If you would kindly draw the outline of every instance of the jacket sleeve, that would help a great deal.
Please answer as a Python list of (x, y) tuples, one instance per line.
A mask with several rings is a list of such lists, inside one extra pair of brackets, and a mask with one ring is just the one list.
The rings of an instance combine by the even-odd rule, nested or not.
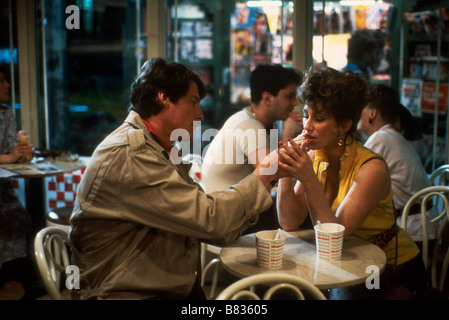
[(100, 146), (94, 154), (84, 175), (79, 190), (79, 198), (85, 218), (123, 220), (210, 242), (228, 243), (234, 241), (244, 230), (257, 221), (259, 213), (268, 209), (272, 203), (271, 197), (257, 176), (251, 174), (228, 190), (207, 194), (187, 176), (182, 171), (180, 167), (173, 164), (155, 142), (136, 137), (127, 141), (135, 141), (137, 147), (131, 146), (116, 134), (114, 138), (117, 142), (109, 142), (108, 147)]
[(246, 228), (257, 222), (258, 214), (268, 209), (272, 202), (271, 197), (256, 175), (251, 174), (230, 189), (207, 194), (197, 185), (189, 182), (184, 179), (175, 166), (167, 160), (150, 155), (144, 155), (134, 156), (129, 162), (129, 180), (123, 178), (123, 185), (128, 186), (135, 190), (135, 195), (126, 195), (135, 198), (134, 204), (130, 204), (133, 210), (124, 209), (127, 217), (134, 219), (138, 222), (167, 231), (203, 239), (207, 242), (219, 240), (220, 243), (227, 243), (236, 239)]

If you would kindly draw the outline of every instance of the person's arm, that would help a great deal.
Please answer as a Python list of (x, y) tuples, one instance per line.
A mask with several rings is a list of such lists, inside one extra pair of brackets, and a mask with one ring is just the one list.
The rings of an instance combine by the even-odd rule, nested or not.
[(11, 152), (6, 154), (0, 155), (0, 163), (14, 163), (22, 160), (25, 161), (30, 160), (32, 151), (32, 146), (28, 145), (28, 141), (21, 141), (16, 145), (12, 148)]
[(353, 184), (350, 189), (345, 198), (337, 210), (336, 216), (340, 224), (345, 225), (345, 235), (349, 235), (358, 228), (365, 219), (372, 211), (379, 202), (384, 199), (390, 191), (391, 184), (388, 167), (384, 161), (380, 159), (371, 159), (361, 166), (354, 178)]
[(279, 224), (283, 229), (288, 231), (295, 230), (304, 222), (308, 214), (307, 204), (305, 200), (304, 193), (300, 182), (296, 182), (296, 186), (294, 183), (293, 178), (287, 177), (279, 180), (277, 191), (277, 208)]
[[(4, 138), (6, 142), (5, 148), (2, 151), (6, 153), (0, 155), (0, 163), (12, 163), (17, 162), (23, 158), (27, 158), (28, 161), (31, 158), (32, 148), (33, 147), (28, 145), (28, 141), (21, 140), (21, 138), (26, 136), (26, 132), (23, 130), (21, 130), (17, 133), (14, 114), (9, 107), (5, 115), (5, 128), (3, 134), (5, 134)], [(20, 142), (17, 145), (17, 140)]]
[(13, 163), (15, 162), (17, 158), (13, 155), (13, 151), (12, 153), (4, 154), (0, 155), (0, 164)]
[(7, 154), (0, 155), (0, 163), (13, 163), (18, 162), (18, 161), (23, 159), (25, 161), (29, 160), (31, 157), (32, 147), (27, 144), (21, 143), (17, 144), (19, 145), (14, 146), (11, 152)]
[(279, 166), (279, 157), (278, 153), (279, 149), (277, 149), (270, 153), (260, 162), (256, 168), (253, 173), (258, 177), (269, 193), (273, 187), (278, 181), (280, 179), (284, 177), (289, 176), (290, 173)]
[[(316, 180), (320, 184), (313, 170), (313, 165), (312, 160), (314, 157), (314, 151), (308, 152), (306, 143), (299, 144), (295, 144), (295, 150), (291, 145), (283, 144), (283, 148), (279, 151), (281, 155), (279, 166), (285, 169), (292, 176), (298, 180), (294, 187), (293, 178), (284, 178), (280, 180), (278, 187), (278, 196), (277, 200), (278, 214), (278, 219), (281, 226), (284, 230), (296, 230), (303, 223), (307, 216), (309, 211), (308, 205), (304, 188), (302, 181), (309, 181)], [(302, 154), (300, 159), (297, 153)]]

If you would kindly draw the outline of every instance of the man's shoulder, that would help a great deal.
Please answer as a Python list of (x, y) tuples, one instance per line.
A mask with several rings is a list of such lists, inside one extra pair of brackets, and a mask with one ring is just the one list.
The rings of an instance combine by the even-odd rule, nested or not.
[(251, 115), (247, 110), (243, 109), (233, 114), (225, 123), (222, 128), (222, 130), (231, 129), (255, 129), (264, 128), (264, 127), (260, 121), (259, 121), (253, 117)]

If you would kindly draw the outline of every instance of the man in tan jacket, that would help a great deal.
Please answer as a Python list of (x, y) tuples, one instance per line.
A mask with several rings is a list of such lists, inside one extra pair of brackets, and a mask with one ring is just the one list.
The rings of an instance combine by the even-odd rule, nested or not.
[(228, 190), (207, 195), (189, 176), (190, 165), (172, 161), (178, 154), (172, 150), (171, 133), (175, 130), (186, 130), (192, 138), (193, 122), (203, 120), (203, 115), (199, 103), (206, 91), (199, 77), (184, 65), (156, 58), (147, 62), (132, 87), (130, 112), (124, 123), (104, 140), (95, 150), (79, 186), (74, 211), (72, 217), (70, 239), (74, 249), (72, 264), (78, 266), (80, 273), (80, 289), (72, 290), (73, 297), (80, 299), (144, 299), (148, 298), (169, 299), (204, 298), (199, 284), (199, 261), (200, 241), (221, 245), (235, 241), (244, 230), (256, 222), (259, 214), (272, 205), (270, 194), (271, 184), (284, 174), (280, 169), (271, 174), (262, 174), (269, 163), (277, 163), (277, 155), (274, 151), (248, 176)]

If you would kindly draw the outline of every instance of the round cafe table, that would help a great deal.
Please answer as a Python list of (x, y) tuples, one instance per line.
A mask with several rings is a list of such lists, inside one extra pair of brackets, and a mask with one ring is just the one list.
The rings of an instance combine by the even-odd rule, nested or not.
[(281, 269), (267, 269), (258, 266), (256, 254), (255, 235), (251, 234), (240, 237), (236, 242), (228, 246), (223, 247), (220, 253), (220, 259), (224, 268), (232, 274), (241, 278), (257, 274), (270, 272), (285, 273), (296, 275), (312, 283), (320, 289), (328, 289), (351, 286), (362, 283), (376, 270), (382, 272), (386, 264), (386, 255), (379, 247), (356, 236), (351, 236), (344, 239), (342, 255), (341, 259), (328, 261), (318, 257), (316, 251), (314, 230), (303, 230), (302, 231), (288, 232), (285, 242), (283, 263)]

